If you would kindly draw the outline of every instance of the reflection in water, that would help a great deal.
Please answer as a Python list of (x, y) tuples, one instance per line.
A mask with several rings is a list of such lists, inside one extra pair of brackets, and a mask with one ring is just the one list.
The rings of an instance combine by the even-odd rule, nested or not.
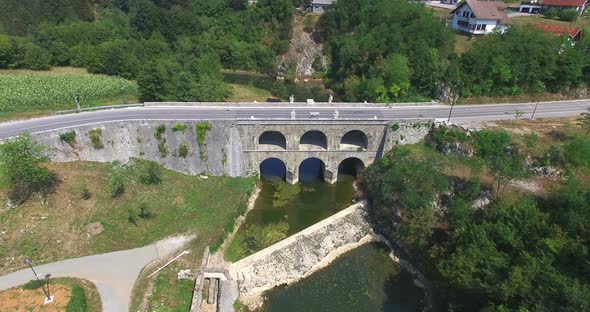
[(323, 172), (325, 168), (323, 161), (317, 158), (313, 157), (314, 158), (309, 158), (303, 161), (299, 166), (299, 181), (303, 183), (310, 183), (315, 182), (318, 180), (323, 180)]
[(415, 286), (409, 273), (400, 270), (398, 265), (389, 258), (389, 249), (381, 244), (371, 243), (358, 248), (347, 253), (335, 260), (332, 264), (307, 278), (290, 286), (278, 287), (266, 293), (267, 300), (261, 310), (265, 312), (298, 312), (303, 311), (316, 312), (342, 312), (353, 311), (358, 312), (393, 311), (414, 311), (418, 309), (422, 294), (421, 290)]

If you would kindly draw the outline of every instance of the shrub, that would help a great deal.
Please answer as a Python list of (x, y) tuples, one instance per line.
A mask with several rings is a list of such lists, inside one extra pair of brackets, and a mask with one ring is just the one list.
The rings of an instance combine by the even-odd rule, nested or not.
[(96, 129), (94, 129), (88, 132), (88, 134), (90, 138), (92, 146), (93, 146), (95, 150), (102, 149), (105, 147), (104, 146), (101, 140), (102, 133), (102, 129), (98, 128)]
[(142, 219), (146, 220), (154, 218), (155, 215), (152, 213), (149, 207), (146, 203), (142, 203), (139, 208), (140, 212), (139, 213), (139, 217)]
[(35, 290), (40, 288), (43, 286), (44, 282), (40, 280), (30, 280), (22, 286), (22, 289), (25, 290)]
[(4, 164), (0, 168), (7, 179), (10, 187), (10, 198), (19, 205), (30, 197), (33, 193), (38, 192), (45, 194), (51, 191), (57, 181), (56, 176), (43, 166), (48, 162), (49, 158), (46, 153), (46, 148), (32, 141), (28, 133), (23, 133), (15, 139), (0, 145), (0, 164)]
[(80, 184), (80, 195), (81, 199), (86, 200), (90, 199), (91, 198), (91, 194), (88, 188), (87, 183), (88, 182), (84, 181)]
[(185, 124), (180, 124), (178, 123), (173, 125), (172, 130), (174, 132), (179, 132), (179, 131), (184, 133), (188, 126)]
[(271, 94), (276, 97), (280, 99), (286, 99), (288, 95), (288, 92), (284, 82), (281, 80), (276, 79), (274, 82), (271, 89)]
[(167, 156), (168, 152), (166, 144), (166, 140), (164, 138), (158, 145), (158, 149), (160, 153), (161, 158), (165, 158)]
[(305, 17), (304, 24), (304, 31), (308, 33), (314, 32), (313, 31), (315, 27), (313, 17), (313, 15), (309, 14), (308, 13)]
[(544, 12), (544, 16), (549, 19), (553, 19), (557, 17), (559, 13), (557, 9), (551, 8)]
[(152, 161), (138, 160), (137, 166), (137, 170), (139, 178), (139, 182), (146, 185), (156, 185), (161, 183), (162, 167), (158, 164)]
[(211, 128), (211, 124), (208, 122), (201, 122), (197, 123), (196, 128), (197, 142), (199, 146), (199, 156), (201, 160), (205, 160), (207, 158), (206, 154), (204, 150), (205, 146), (205, 138), (207, 133)]
[(578, 18), (579, 14), (576, 10), (571, 10), (567, 9), (569, 10), (563, 10), (558, 13), (559, 20), (572, 22), (574, 21)]
[(158, 141), (161, 141), (163, 137), (162, 136), (164, 133), (166, 129), (166, 127), (163, 123), (156, 128), (156, 131), (155, 136)]
[(575, 137), (568, 142), (564, 147), (564, 155), (566, 160), (571, 164), (575, 166), (583, 166), (587, 167), (590, 166), (590, 139), (586, 139), (582, 137)]
[(524, 135), (524, 141), (527, 147), (529, 148), (533, 148), (538, 143), (539, 139), (539, 137), (537, 133), (536, 132), (532, 132), (532, 133)]
[(76, 285), (72, 290), (70, 299), (66, 307), (66, 312), (84, 312), (88, 310), (87, 305), (86, 297), (83, 288), (80, 286)]
[(188, 149), (188, 144), (187, 142), (183, 142), (179, 147), (178, 154), (181, 158), (186, 158), (188, 155), (189, 150)]
[(73, 147), (75, 143), (76, 136), (76, 132), (72, 130), (64, 133), (61, 133), (59, 136), (61, 141), (65, 142), (71, 146)]
[(115, 161), (110, 164), (107, 172), (106, 183), (107, 189), (113, 198), (115, 198), (123, 194), (125, 190), (125, 178), (127, 174), (127, 168), (118, 161)]

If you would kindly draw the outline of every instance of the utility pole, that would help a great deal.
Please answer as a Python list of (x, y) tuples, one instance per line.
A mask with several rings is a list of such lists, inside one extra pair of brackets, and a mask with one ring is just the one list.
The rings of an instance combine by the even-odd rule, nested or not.
[(533, 113), (532, 112), (531, 120), (533, 120), (538, 106), (540, 101), (540, 97), (539, 97), (535, 105)]

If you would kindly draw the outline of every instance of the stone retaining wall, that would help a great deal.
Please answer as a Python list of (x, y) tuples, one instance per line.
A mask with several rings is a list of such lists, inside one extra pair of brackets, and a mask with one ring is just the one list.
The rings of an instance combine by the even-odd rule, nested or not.
[(338, 256), (367, 242), (374, 241), (376, 238), (366, 218), (366, 207), (367, 203), (363, 201), (352, 206), (302, 231), (255, 254), (241, 260), (231, 265), (229, 271), (232, 279), (238, 280), (241, 297), (256, 296), (267, 290), (279, 285), (293, 283), (311, 274), (321, 268), (326, 266)]

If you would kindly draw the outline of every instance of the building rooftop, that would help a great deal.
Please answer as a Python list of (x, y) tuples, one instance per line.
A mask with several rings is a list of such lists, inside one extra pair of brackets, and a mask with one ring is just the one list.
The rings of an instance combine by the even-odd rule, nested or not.
[(533, 26), (544, 31), (548, 33), (554, 34), (560, 36), (564, 36), (562, 35), (566, 34), (571, 38), (575, 38), (581, 31), (581, 29), (579, 28), (568, 26), (555, 25), (545, 24), (536, 24)]
[(507, 14), (505, 10), (507, 7), (506, 3), (499, 1), (485, 1), (471, 0), (467, 0), (450, 12), (453, 13), (464, 5), (467, 4), (471, 9), (473, 13), (477, 19), (486, 20), (498, 20), (500, 24), (504, 24), (511, 23), (511, 21)]
[(588, 1), (586, 0), (542, 0), (540, 4), (550, 6), (577, 7), (582, 6)]

